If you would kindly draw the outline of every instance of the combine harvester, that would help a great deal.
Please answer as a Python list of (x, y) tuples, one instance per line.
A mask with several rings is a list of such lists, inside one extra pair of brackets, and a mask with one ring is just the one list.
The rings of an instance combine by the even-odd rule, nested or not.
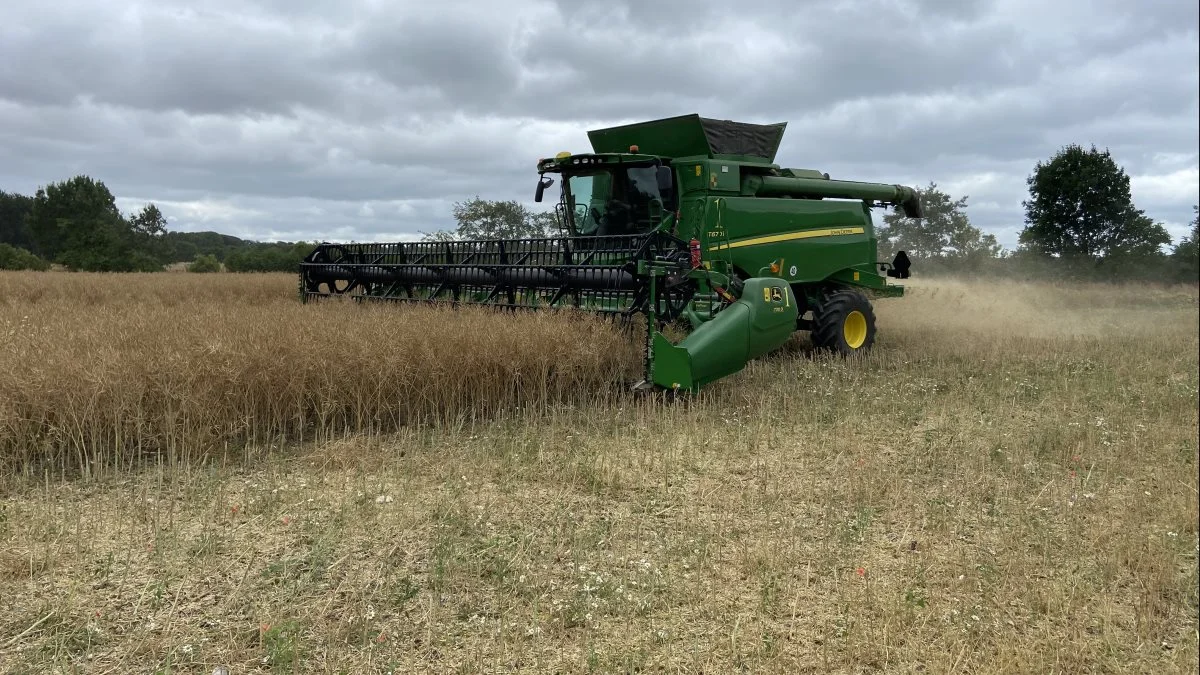
[[(299, 266), (302, 300), (335, 296), (364, 300), (457, 303), (504, 307), (573, 308), (628, 317), (640, 313), (646, 317), (644, 379), (636, 388), (693, 391), (742, 369), (747, 362), (781, 347), (797, 329), (811, 331), (814, 345), (846, 356), (867, 351), (875, 341), (875, 317), (868, 296), (902, 296), (904, 287), (888, 284), (887, 277), (908, 278), (910, 263), (903, 251), (891, 262), (878, 262), (871, 207), (896, 206), (908, 217), (923, 217), (917, 192), (906, 186), (834, 180), (815, 170), (781, 168), (773, 163), (787, 123), (766, 125), (717, 120), (688, 115), (588, 132), (594, 152), (539, 160), (535, 200), (540, 202), (558, 174), (561, 188), (555, 215), (563, 236), (533, 239), (319, 245)], [(684, 326), (689, 334), (674, 345), (662, 332), (668, 322)]]

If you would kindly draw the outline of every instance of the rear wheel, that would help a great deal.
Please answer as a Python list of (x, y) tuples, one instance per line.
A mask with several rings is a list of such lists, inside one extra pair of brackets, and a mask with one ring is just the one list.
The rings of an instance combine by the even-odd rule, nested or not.
[(847, 356), (867, 352), (874, 343), (876, 334), (875, 317), (872, 306), (866, 296), (859, 291), (850, 289), (839, 289), (824, 294), (819, 305), (814, 311), (812, 338), (814, 345), (821, 349)]

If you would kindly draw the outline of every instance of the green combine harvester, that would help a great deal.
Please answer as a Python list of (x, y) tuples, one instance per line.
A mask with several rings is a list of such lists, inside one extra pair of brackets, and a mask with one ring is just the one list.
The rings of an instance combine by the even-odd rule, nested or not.
[[(816, 170), (781, 168), (773, 163), (787, 123), (764, 125), (717, 120), (688, 115), (588, 132), (593, 152), (538, 160), (535, 201), (541, 202), (558, 173), (561, 194), (554, 211), (562, 236), (531, 239), (381, 243), (322, 243), (299, 265), (301, 299), (340, 297), (364, 300), (475, 304), (511, 308), (573, 308), (625, 317), (641, 314), (646, 318), (644, 379), (636, 388), (693, 391), (742, 369), (747, 362), (781, 347), (797, 330), (810, 331), (815, 346), (848, 356), (871, 349), (877, 332), (870, 297), (902, 296), (904, 287), (889, 285), (887, 277), (909, 278), (910, 261), (902, 251), (890, 262), (878, 262), (871, 207), (894, 206), (913, 218), (923, 217), (917, 192), (906, 186), (836, 180)], [(669, 323), (685, 327), (687, 336), (674, 344), (662, 332)]]

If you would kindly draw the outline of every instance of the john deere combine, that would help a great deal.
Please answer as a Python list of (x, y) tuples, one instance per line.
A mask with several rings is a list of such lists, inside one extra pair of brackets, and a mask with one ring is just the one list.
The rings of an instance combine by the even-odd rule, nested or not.
[[(796, 330), (811, 331), (815, 345), (847, 356), (870, 349), (875, 339), (875, 318), (868, 296), (901, 296), (904, 288), (888, 284), (887, 277), (908, 278), (910, 263), (902, 251), (890, 262), (878, 262), (870, 208), (894, 205), (910, 217), (922, 216), (916, 191), (904, 186), (835, 180), (816, 170), (780, 168), (773, 161), (787, 124), (749, 124), (688, 115), (588, 132), (593, 152), (539, 159), (535, 200), (541, 202), (559, 174), (560, 196), (554, 211), (562, 236), (535, 239), (389, 243), (321, 244), (299, 265), (302, 299), (341, 295), (358, 300), (464, 303), (505, 307), (573, 308), (622, 316), (646, 316), (644, 381), (638, 387), (693, 390), (741, 370), (748, 361), (782, 346)], [(674, 344), (662, 332), (667, 322), (682, 325), (689, 332)]]

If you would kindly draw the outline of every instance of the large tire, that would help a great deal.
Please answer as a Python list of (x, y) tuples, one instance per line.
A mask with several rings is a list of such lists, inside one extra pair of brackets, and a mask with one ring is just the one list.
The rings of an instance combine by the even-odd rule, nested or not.
[(814, 309), (813, 328), (811, 335), (813, 344), (820, 349), (847, 356), (865, 353), (873, 346), (876, 334), (875, 317), (871, 303), (862, 292), (851, 289), (837, 289), (824, 294), (818, 307)]

